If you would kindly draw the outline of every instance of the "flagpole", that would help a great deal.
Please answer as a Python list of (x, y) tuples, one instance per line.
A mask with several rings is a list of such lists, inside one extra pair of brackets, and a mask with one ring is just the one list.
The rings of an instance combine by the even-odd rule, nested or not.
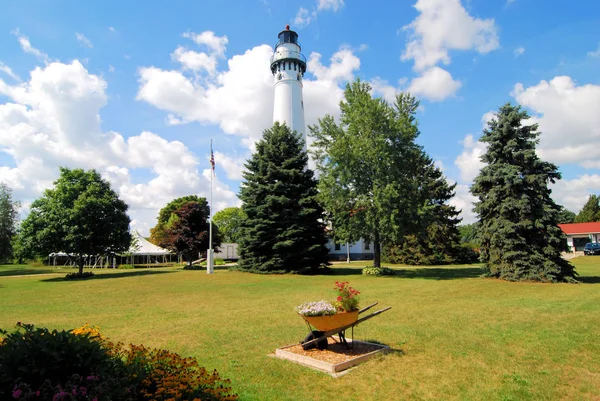
[(212, 248), (213, 242), (212, 219), (213, 210), (212, 193), (213, 182), (214, 168), (214, 159), (212, 145), (212, 137), (210, 141), (211, 157), (211, 163), (210, 186), (210, 192), (209, 203), (210, 201), (209, 210), (209, 247), (207, 257), (207, 274), (212, 274), (214, 267), (214, 260), (213, 246)]

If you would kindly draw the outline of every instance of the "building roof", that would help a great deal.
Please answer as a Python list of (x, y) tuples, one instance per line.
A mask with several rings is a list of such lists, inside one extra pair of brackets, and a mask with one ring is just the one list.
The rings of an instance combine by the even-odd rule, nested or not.
[(569, 235), (580, 234), (596, 234), (600, 233), (600, 222), (588, 222), (584, 223), (579, 223), (559, 224), (559, 226), (565, 234)]
[(171, 253), (170, 251), (155, 245), (146, 240), (139, 232), (136, 231), (131, 234), (137, 241), (137, 247), (130, 248), (129, 253), (136, 255), (167, 255)]

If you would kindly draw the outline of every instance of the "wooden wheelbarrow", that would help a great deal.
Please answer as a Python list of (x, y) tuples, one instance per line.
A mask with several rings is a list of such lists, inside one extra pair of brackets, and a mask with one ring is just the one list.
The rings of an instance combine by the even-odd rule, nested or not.
[(360, 318), (358, 316), (379, 303), (376, 302), (358, 311), (339, 313), (333, 315), (315, 316), (306, 316), (300, 315), (304, 320), (308, 327), (309, 333), (305, 339), (300, 343), (305, 350), (313, 348), (327, 349), (327, 338), (337, 334), (341, 342), (349, 348), (348, 342), (346, 340), (345, 331), (351, 328), (353, 340), (354, 327), (361, 323), (386, 311), (392, 308), (390, 306)]

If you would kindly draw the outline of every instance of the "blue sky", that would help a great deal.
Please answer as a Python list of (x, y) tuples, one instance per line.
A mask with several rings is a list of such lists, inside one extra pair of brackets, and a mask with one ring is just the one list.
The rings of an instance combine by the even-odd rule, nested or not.
[(553, 189), (554, 200), (577, 212), (591, 193), (600, 193), (600, 3), (596, 1), (471, 0), (355, 1), (330, 0), (290, 1), (255, 0), (227, 1), (116, 2), (23, 1), (3, 3), (0, 26), (0, 179), (14, 189), (14, 197), (27, 205), (58, 177), (58, 165), (99, 169), (129, 205), (134, 227), (145, 233), (154, 225), (158, 210), (171, 199), (193, 193), (207, 197), (209, 189), (209, 142), (213, 138), (217, 167), (213, 193), (215, 210), (240, 203), (237, 197), (242, 166), (262, 132), (272, 121), (273, 93), (268, 61), (278, 34), (288, 22), (297, 33), (309, 62), (304, 84), (304, 100), (308, 125), (326, 113), (336, 116), (345, 83), (357, 77), (372, 83), (375, 96), (393, 97), (398, 91), (409, 91), (421, 100), (419, 142), (443, 169), (450, 181), (458, 183), (454, 204), (462, 209), (465, 222), (473, 221), (468, 188), (481, 165), (478, 158), (485, 148), (478, 141), (484, 123), (506, 100), (524, 105), (541, 127), (539, 155), (558, 164), (564, 177)]

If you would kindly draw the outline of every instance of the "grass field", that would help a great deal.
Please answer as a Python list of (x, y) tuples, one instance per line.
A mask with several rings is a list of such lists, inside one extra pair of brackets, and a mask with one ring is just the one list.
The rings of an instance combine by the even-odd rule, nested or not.
[[(62, 281), (64, 270), (58, 275), (46, 268), (33, 269), (22, 266), (0, 266), (0, 327), (11, 330), (17, 321), (53, 328), (74, 328), (86, 323), (100, 326), (102, 333), (114, 340), (165, 348), (187, 356), (196, 356), (204, 367), (216, 369), (231, 381), (242, 400), (416, 400), (420, 399), (503, 400), (576, 400), (597, 399), (600, 392), (600, 257), (581, 257), (573, 260), (584, 283), (578, 285), (558, 284), (511, 283), (481, 278), (478, 266), (455, 266), (428, 268), (393, 267), (400, 273), (395, 277), (367, 277), (359, 275), (363, 264), (335, 265), (333, 276), (258, 275), (220, 270), (209, 276), (202, 271), (184, 271), (178, 268), (144, 270), (104, 271), (88, 281)], [(389, 345), (397, 352), (367, 362), (338, 379), (286, 361), (268, 357), (277, 347), (297, 342), (305, 336), (306, 328), (301, 318), (295, 314), (294, 307), (305, 301), (333, 298), (333, 283), (338, 280), (347, 281), (362, 292), (361, 305), (378, 301), (381, 306), (392, 306), (391, 310), (356, 327), (355, 338), (373, 340)], [(43, 275), (8, 276), (10, 271), (26, 274), (47, 273)]]

